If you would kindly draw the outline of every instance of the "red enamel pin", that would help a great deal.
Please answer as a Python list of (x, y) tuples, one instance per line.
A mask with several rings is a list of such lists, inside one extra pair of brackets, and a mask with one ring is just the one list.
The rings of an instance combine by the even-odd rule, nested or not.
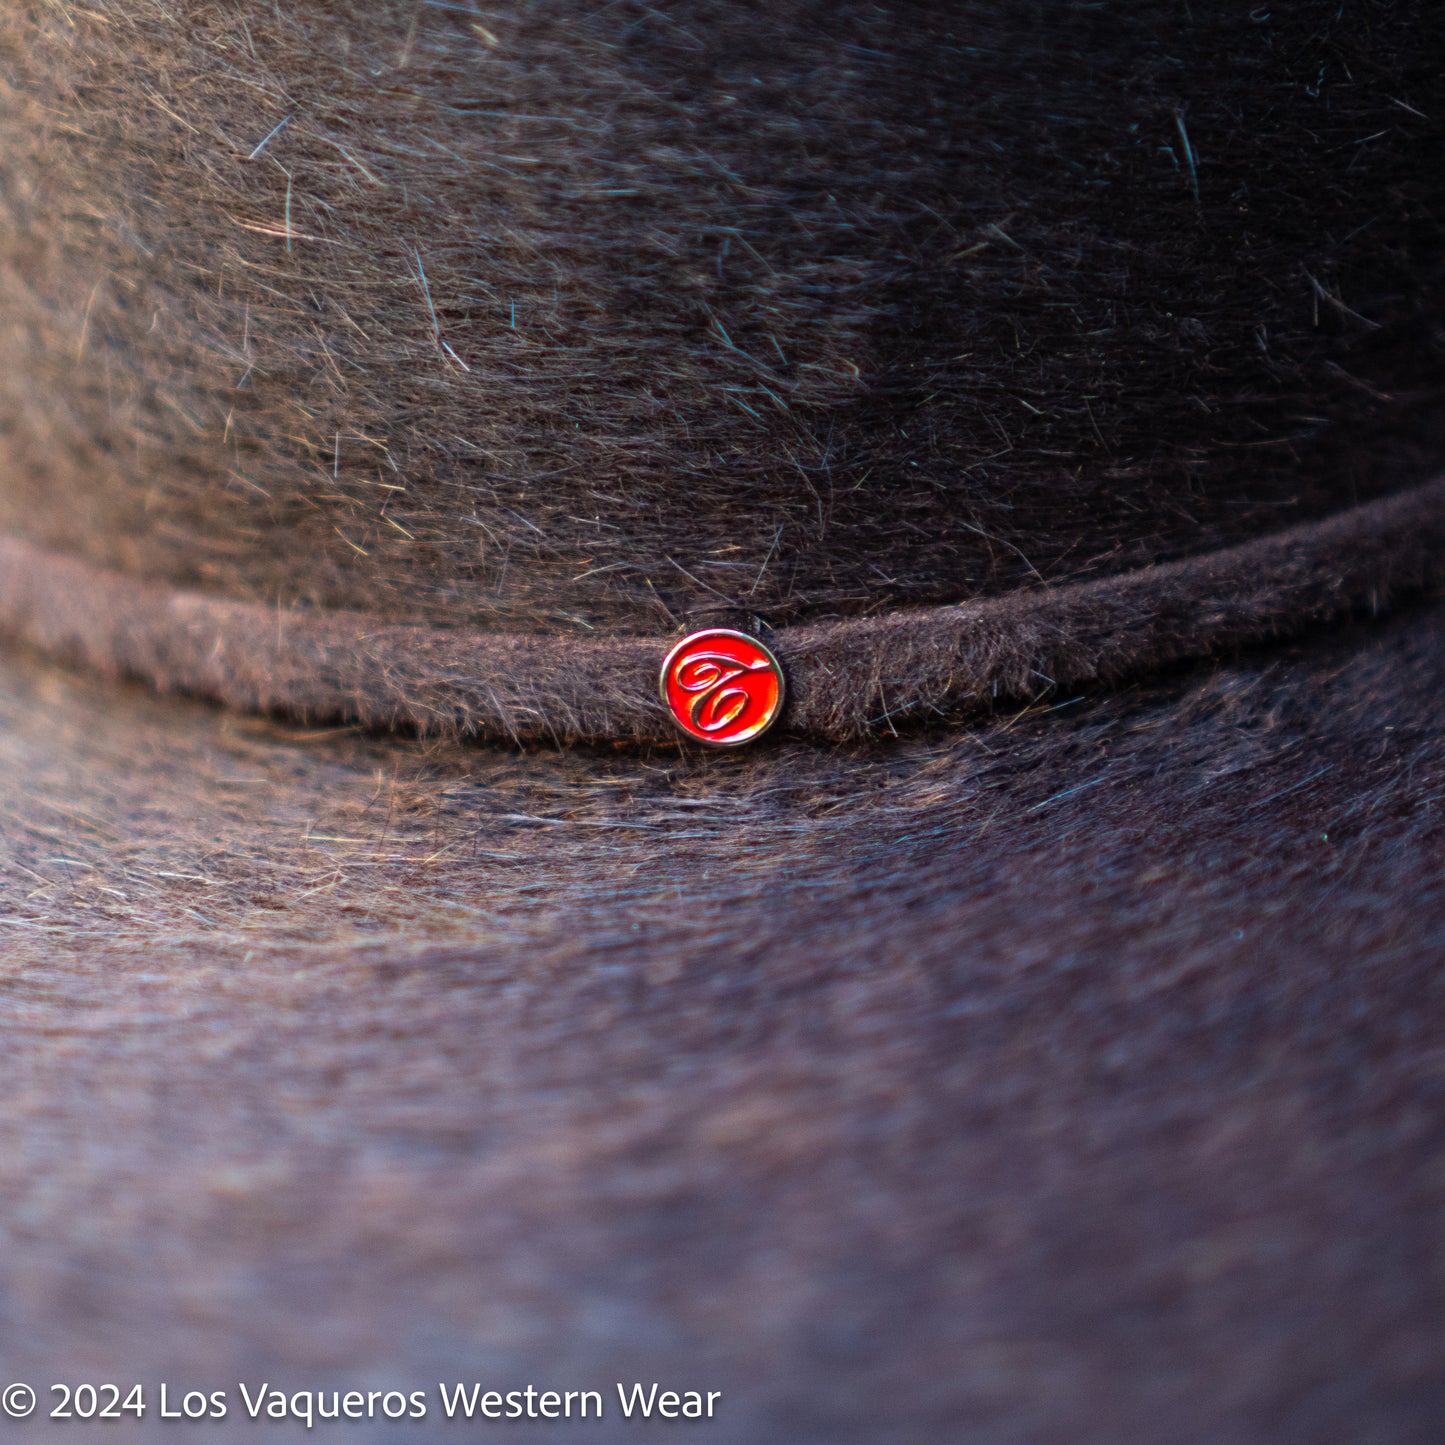
[(717, 747), (736, 747), (760, 737), (776, 720), (782, 709), (786, 687), (780, 663), (769, 649), (750, 635), (727, 629), (709, 629), (690, 634), (675, 645), (667, 655), (661, 667), (660, 693), (675, 722), (689, 737)]

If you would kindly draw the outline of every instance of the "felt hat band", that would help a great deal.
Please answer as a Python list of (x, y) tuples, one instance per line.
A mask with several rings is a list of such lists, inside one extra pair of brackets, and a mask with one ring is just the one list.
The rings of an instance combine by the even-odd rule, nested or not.
[[(786, 671), (789, 701), (781, 730), (822, 740), (852, 740), (915, 722), (1036, 698), (1058, 687), (1114, 682), (1230, 646), (1286, 636), (1313, 624), (1368, 611), (1445, 580), (1445, 483), (1445, 478), (1237, 546), (1100, 580), (1027, 589), (970, 603), (785, 627), (766, 636)], [(0, 536), (0, 632), (106, 676), (138, 678), (161, 690), (303, 719), (516, 740), (656, 740), (676, 735), (657, 693), (658, 666), (675, 639), (664, 637), (513, 634), (383, 622), (355, 611), (280, 609), (164, 586), (44, 550), (20, 538)]]

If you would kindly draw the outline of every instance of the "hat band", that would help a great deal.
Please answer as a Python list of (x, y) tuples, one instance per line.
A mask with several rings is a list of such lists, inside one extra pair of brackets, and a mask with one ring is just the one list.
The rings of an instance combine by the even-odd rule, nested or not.
[[(1445, 481), (1444, 477), (1399, 494), (1236, 546), (1099, 580), (1028, 589), (971, 603), (785, 627), (767, 636), (787, 675), (788, 707), (781, 729), (821, 739), (856, 739), (908, 723), (1037, 698), (1058, 687), (1111, 682), (1230, 646), (1284, 636), (1356, 612), (1377, 613), (1392, 601), (1445, 580)], [(0, 536), (0, 630), (52, 655), (112, 677), (139, 678), (162, 691), (188, 693), (243, 710), (277, 712), (303, 719), (524, 740), (653, 740), (676, 736), (657, 691), (658, 666), (676, 638), (515, 634), (383, 622), (360, 612), (277, 608), (167, 587), (47, 551), (20, 538)]]

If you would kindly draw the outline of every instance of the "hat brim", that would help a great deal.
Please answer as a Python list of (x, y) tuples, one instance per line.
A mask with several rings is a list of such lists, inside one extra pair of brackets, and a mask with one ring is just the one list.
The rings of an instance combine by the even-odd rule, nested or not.
[(625, 1437), (616, 1382), (725, 1393), (704, 1438), (723, 1441), (1201, 1439), (1423, 1439), (1445, 1390), (1440, 1351), (1442, 900), (1440, 887), (1445, 607), (1426, 608), (1114, 692), (1064, 698), (970, 728), (830, 750), (790, 741), (722, 757), (673, 748), (520, 751), (279, 724), (89, 681), (12, 651), (0, 663), (4, 1021), (5, 1370), (15, 1379), (138, 1379), (233, 1392), (229, 1429), (247, 1433), (235, 1384), (425, 1390), (435, 1422), (437, 1380), (607, 1392), (602, 1438)]

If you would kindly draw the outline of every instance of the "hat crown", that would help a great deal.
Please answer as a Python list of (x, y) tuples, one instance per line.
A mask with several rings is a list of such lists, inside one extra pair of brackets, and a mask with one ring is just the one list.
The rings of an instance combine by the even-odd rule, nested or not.
[(531, 630), (658, 631), (690, 617), (747, 610), (778, 624), (1108, 574), (1255, 536), (1416, 480), (1419, 455), (1440, 452), (1435, 397), (1421, 388), (1441, 286), (1440, 181), (1414, 162), (1445, 68), (1423, 64), (1430, 19), (1418, 4), (1350, 11), (1309, 3), (1244, 24), (1235, 8), (1137, 4), (1115, 14), (1053, 5), (722, 4), (497, 6), (486, 13), (362, 5), (175, 7), (134, 0), (106, 20), (15, 13), (0, 24), (11, 83), (0, 122), (11, 248), (0, 297), (15, 321), (4, 334), (12, 470), (0, 501), (0, 526), (129, 572), (250, 599), (363, 609), (389, 618)]

